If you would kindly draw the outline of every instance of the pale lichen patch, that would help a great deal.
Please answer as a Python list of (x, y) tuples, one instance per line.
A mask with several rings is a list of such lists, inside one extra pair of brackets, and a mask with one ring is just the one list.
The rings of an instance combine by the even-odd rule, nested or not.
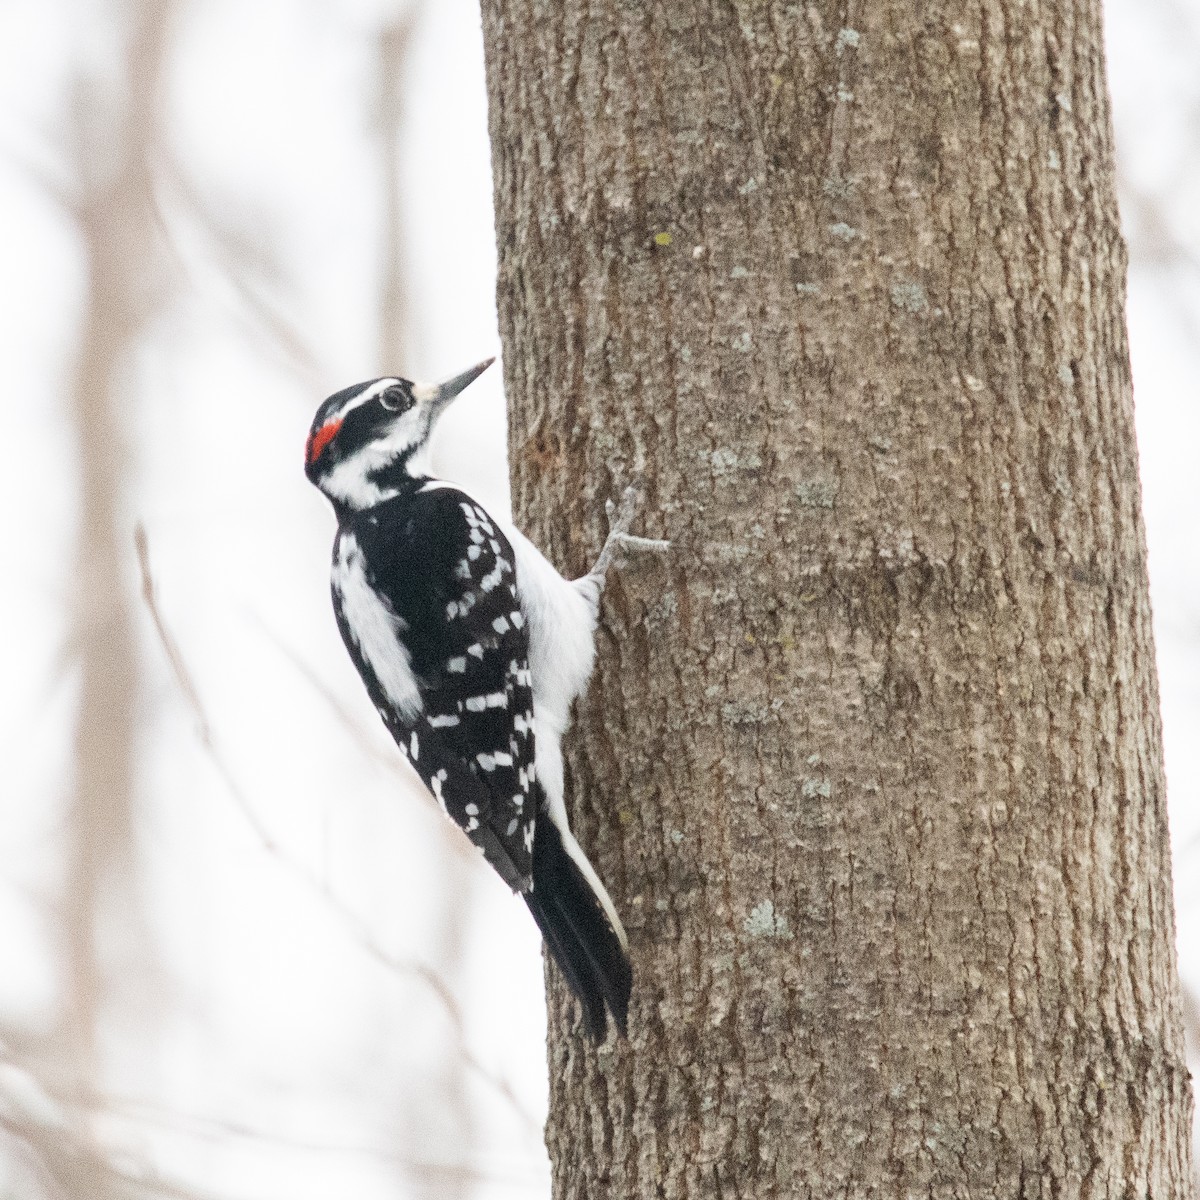
[(848, 49), (857, 49), (860, 43), (861, 37), (859, 31), (848, 27), (840, 29), (836, 39), (835, 50), (840, 55)]
[(967, 53), (977, 52), (979, 48), (979, 43), (977, 38), (971, 36), (967, 28), (963, 24), (956, 23), (950, 26), (957, 41), (957, 46), (960, 52)]
[[(838, 175), (825, 178), (822, 183), (822, 192), (831, 199), (840, 200), (847, 200), (851, 199), (860, 181), (861, 177), (857, 175), (843, 176)], [(839, 95), (839, 99), (853, 99), (852, 93), (845, 97)]]
[(929, 306), (926, 294), (923, 288), (919, 283), (908, 281), (902, 281), (893, 285), (890, 290), (891, 301), (894, 306), (906, 312), (913, 314), (920, 314), (926, 312)]
[(838, 485), (835, 481), (818, 479), (814, 480), (802, 481), (796, 485), (795, 493), (798, 501), (802, 507), (816, 508), (833, 508), (838, 491)]
[(722, 705), (721, 712), (722, 718), (725, 723), (732, 726), (764, 723), (772, 719), (774, 715), (771, 708), (766, 705), (749, 701), (729, 701)]
[(763, 466), (761, 456), (752, 451), (742, 454), (727, 448), (721, 448), (714, 450), (699, 450), (697, 456), (700, 461), (710, 465), (714, 475), (721, 475), (740, 470), (757, 470)]
[(832, 787), (830, 780), (824, 777), (812, 777), (802, 780), (801, 794), (806, 799), (814, 799), (818, 798), (827, 799), (831, 797)]
[(647, 611), (646, 620), (650, 626), (673, 625), (678, 611), (678, 600), (674, 591), (666, 591), (657, 602), (653, 603)]
[(744, 920), (743, 927), (751, 937), (769, 937), (790, 940), (793, 936), (786, 916), (777, 912), (772, 901), (765, 900), (755, 906)]

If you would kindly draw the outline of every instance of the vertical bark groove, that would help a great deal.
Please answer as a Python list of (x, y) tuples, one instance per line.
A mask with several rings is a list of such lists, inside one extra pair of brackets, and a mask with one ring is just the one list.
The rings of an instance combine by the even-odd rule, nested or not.
[(564, 991), (552, 982), (550, 1145), (557, 1197), (1184, 1195), (1190, 1188), (1190, 1095), (1182, 1054), (1158, 717), (1123, 309), (1125, 262), (1115, 205), (1099, 6), (1048, 0), (968, 0), (929, 13), (892, 0), (877, 5), (697, 0), (650, 9), (624, 1), (483, 0), (515, 510), (559, 565), (576, 571), (600, 540), (602, 500), (631, 479), (643, 480), (645, 532), (673, 540), (667, 559), (636, 558), (607, 592), (599, 670), (568, 760), (574, 819), (629, 921), (636, 971), (630, 1042), (593, 1050), (580, 1038)]

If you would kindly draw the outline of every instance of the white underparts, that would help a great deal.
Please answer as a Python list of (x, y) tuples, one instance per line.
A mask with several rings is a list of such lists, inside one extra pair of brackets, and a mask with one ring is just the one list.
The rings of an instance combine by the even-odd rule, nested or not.
[[(572, 583), (564, 579), (522, 532), (510, 526), (505, 528), (517, 562), (517, 586), (523, 615), (529, 629), (530, 663), (535, 705), (556, 728), (559, 735), (569, 726), (571, 702), (586, 689), (595, 662), (594, 635), (597, 617), (598, 588), (586, 578)], [(537, 733), (541, 737), (541, 714)]]

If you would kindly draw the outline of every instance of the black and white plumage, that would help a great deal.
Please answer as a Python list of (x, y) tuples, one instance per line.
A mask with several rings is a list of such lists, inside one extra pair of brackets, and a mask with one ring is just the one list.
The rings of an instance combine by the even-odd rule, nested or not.
[(339, 521), (332, 566), (332, 596), (339, 630), (372, 700), (397, 744), (444, 811), (460, 826), (510, 888), (522, 894), (568, 984), (583, 1006), (585, 1025), (595, 1038), (604, 1037), (606, 1008), (624, 1033), (631, 982), (626, 936), (610, 897), (569, 829), (564, 802), (561, 739), (570, 722), (570, 704), (586, 687), (594, 662), (594, 634), (605, 569), (629, 519), (627, 505), (592, 574), (566, 581), (522, 534), (492, 518), (469, 494), (431, 475), (429, 437), (439, 413), (490, 364), (490, 360), (440, 385), (424, 386), (391, 377), (339, 391), (321, 404), (306, 449), (306, 475), (332, 502)]

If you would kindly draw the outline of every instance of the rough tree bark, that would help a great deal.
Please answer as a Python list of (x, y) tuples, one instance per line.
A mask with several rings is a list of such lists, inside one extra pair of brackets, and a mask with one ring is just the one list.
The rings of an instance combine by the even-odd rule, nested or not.
[(928, 10), (907, 0), (637, 4), (624, 0), (483, 0), (500, 257), (499, 287), (516, 512), (560, 564), (579, 571), (602, 537), (602, 499), (633, 478), (645, 485), (644, 532), (674, 541), (667, 561), (638, 557), (608, 591), (599, 668), (569, 759), (574, 815), (630, 926), (636, 974), (629, 1043), (590, 1048), (559, 982), (551, 976), (551, 1148), (557, 1197), (1174, 1196), (1189, 1192), (1189, 1087), (1183, 1059), (1155, 677), (1123, 311), (1125, 256), (1117, 221), (1099, 0), (965, 0)]

